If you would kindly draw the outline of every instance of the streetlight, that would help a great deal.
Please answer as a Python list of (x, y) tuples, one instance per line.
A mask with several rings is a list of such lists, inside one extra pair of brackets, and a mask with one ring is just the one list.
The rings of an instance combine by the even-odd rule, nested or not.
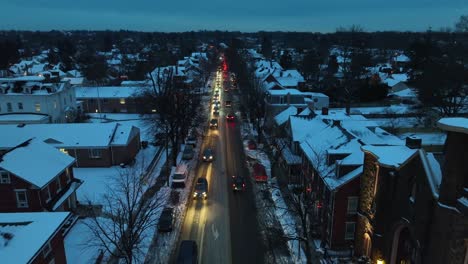
[(385, 261), (383, 259), (379, 258), (379, 260), (378, 258), (376, 264), (385, 264)]

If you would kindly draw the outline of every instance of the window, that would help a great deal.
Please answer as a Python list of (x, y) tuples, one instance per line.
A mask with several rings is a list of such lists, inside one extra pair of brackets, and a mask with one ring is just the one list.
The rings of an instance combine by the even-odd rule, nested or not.
[(358, 197), (354, 196), (350, 197), (348, 197), (347, 212), (349, 214), (355, 214), (357, 213), (358, 203)]
[(70, 168), (67, 168), (66, 171), (67, 183), (69, 183), (71, 181)]
[[(66, 149), (62, 148), (60, 148), (59, 151), (65, 154), (68, 154), (68, 151)], [(57, 123), (58, 123), (58, 122), (57, 121)]]
[(17, 205), (18, 208), (28, 208), (27, 195), (26, 190), (15, 190), (16, 193)]
[(9, 173), (6, 171), (1, 170), (0, 173), (0, 183), (3, 184), (10, 184), (11, 182)]
[(101, 158), (101, 150), (99, 149), (89, 149), (89, 157), (92, 158)]
[(19, 110), (23, 110), (23, 103), (19, 102), (18, 104), (18, 108)]
[(40, 112), (41, 111), (41, 107), (40, 103), (37, 103), (36, 101), (35, 106), (35, 110), (36, 112)]
[(47, 257), (51, 254), (52, 250), (50, 243), (51, 242), (47, 242), (44, 246), (42, 250), (43, 257), (46, 259), (47, 259)]
[(46, 193), (46, 202), (49, 202), (51, 199), (50, 186), (47, 186)]
[(12, 112), (12, 105), (9, 101), (7, 104), (7, 112)]
[(346, 222), (345, 240), (352, 240), (354, 239), (355, 227), (355, 222)]
[(120, 98), (120, 104), (125, 104), (126, 103), (124, 98)]
[(59, 193), (61, 191), (61, 187), (60, 176), (59, 176), (57, 177), (56, 178), (56, 182), (57, 188), (56, 193)]

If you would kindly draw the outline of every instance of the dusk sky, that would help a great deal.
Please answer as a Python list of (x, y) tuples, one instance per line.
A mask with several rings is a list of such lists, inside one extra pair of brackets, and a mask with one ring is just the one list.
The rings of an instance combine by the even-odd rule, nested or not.
[(431, 27), (436, 30), (442, 27), (453, 26), (460, 16), (468, 14), (468, 0), (395, 0), (391, 1), (375, 0), (178, 0), (172, 1), (140, 0), (0, 0), (0, 29), (33, 30), (70, 30), (74, 29), (103, 30), (107, 29), (116, 30), (123, 29), (145, 31), (159, 31), (222, 30), (237, 30), (249, 32), (263, 30), (333, 32), (340, 26), (360, 25), (367, 31), (387, 30), (412, 31), (424, 31)]

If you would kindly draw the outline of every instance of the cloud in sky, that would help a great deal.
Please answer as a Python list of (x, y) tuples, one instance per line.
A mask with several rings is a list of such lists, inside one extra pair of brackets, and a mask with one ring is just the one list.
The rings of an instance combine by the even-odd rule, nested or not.
[(331, 32), (340, 26), (346, 26), (357, 24), (370, 31), (383, 30), (398, 30), (423, 31), (431, 27), (435, 29), (453, 25), (460, 15), (468, 14), (468, 0), (395, 0), (391, 1), (375, 0), (231, 0), (184, 0), (168, 1), (146, 0), (78, 0), (32, 0), (28, 1), (0, 0), (0, 29), (27, 29), (31, 30), (72, 29), (115, 29), (123, 29), (147, 31), (186, 31), (208, 29), (251, 31), (268, 30)]

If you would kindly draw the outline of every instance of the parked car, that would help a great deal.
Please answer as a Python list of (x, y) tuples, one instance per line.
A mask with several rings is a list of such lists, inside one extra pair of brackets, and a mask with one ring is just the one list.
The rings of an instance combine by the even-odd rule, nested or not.
[(195, 241), (191, 240), (183, 240), (180, 245), (176, 264), (197, 264), (198, 262), (198, 249), (197, 244)]
[(194, 199), (200, 198), (207, 199), (208, 191), (208, 183), (206, 179), (207, 178), (198, 178), (195, 186), (195, 190), (193, 196)]
[(225, 106), (227, 107), (231, 107), (232, 105), (232, 101), (228, 100), (225, 101)]
[(192, 130), (188, 135), (186, 139), (185, 144), (190, 145), (194, 147), (196, 147), (197, 141), (197, 132), (194, 130)]
[(213, 161), (214, 157), (214, 153), (213, 153), (212, 149), (208, 148), (206, 148), (203, 153), (202, 159), (204, 160), (202, 161)]
[(232, 121), (230, 122), (235, 121), (235, 115), (232, 113), (230, 113), (226, 115), (227, 122), (228, 121)]
[(192, 145), (185, 145), (185, 147), (182, 155), (182, 159), (185, 160), (189, 160), (193, 158), (194, 156), (194, 150)]
[(257, 149), (257, 146), (255, 141), (253, 140), (249, 140), (248, 143), (248, 148), (249, 150), (253, 150)]
[(175, 219), (174, 214), (174, 209), (169, 207), (165, 207), (167, 208), (164, 208), (160, 216), (158, 224), (158, 231), (161, 232), (168, 232), (172, 231)]
[(182, 163), (177, 166), (178, 167), (173, 167), (172, 171), (171, 169), (171, 173), (172, 185), (171, 183), (172, 188), (184, 188), (185, 186), (188, 175), (188, 168), (186, 164), (184, 163)]
[(244, 177), (240, 176), (232, 176), (232, 190), (235, 191), (244, 191), (246, 185)]
[(210, 128), (214, 128), (217, 129), (218, 127), (218, 120), (217, 118), (213, 118), (212, 120), (211, 118), (210, 124)]

